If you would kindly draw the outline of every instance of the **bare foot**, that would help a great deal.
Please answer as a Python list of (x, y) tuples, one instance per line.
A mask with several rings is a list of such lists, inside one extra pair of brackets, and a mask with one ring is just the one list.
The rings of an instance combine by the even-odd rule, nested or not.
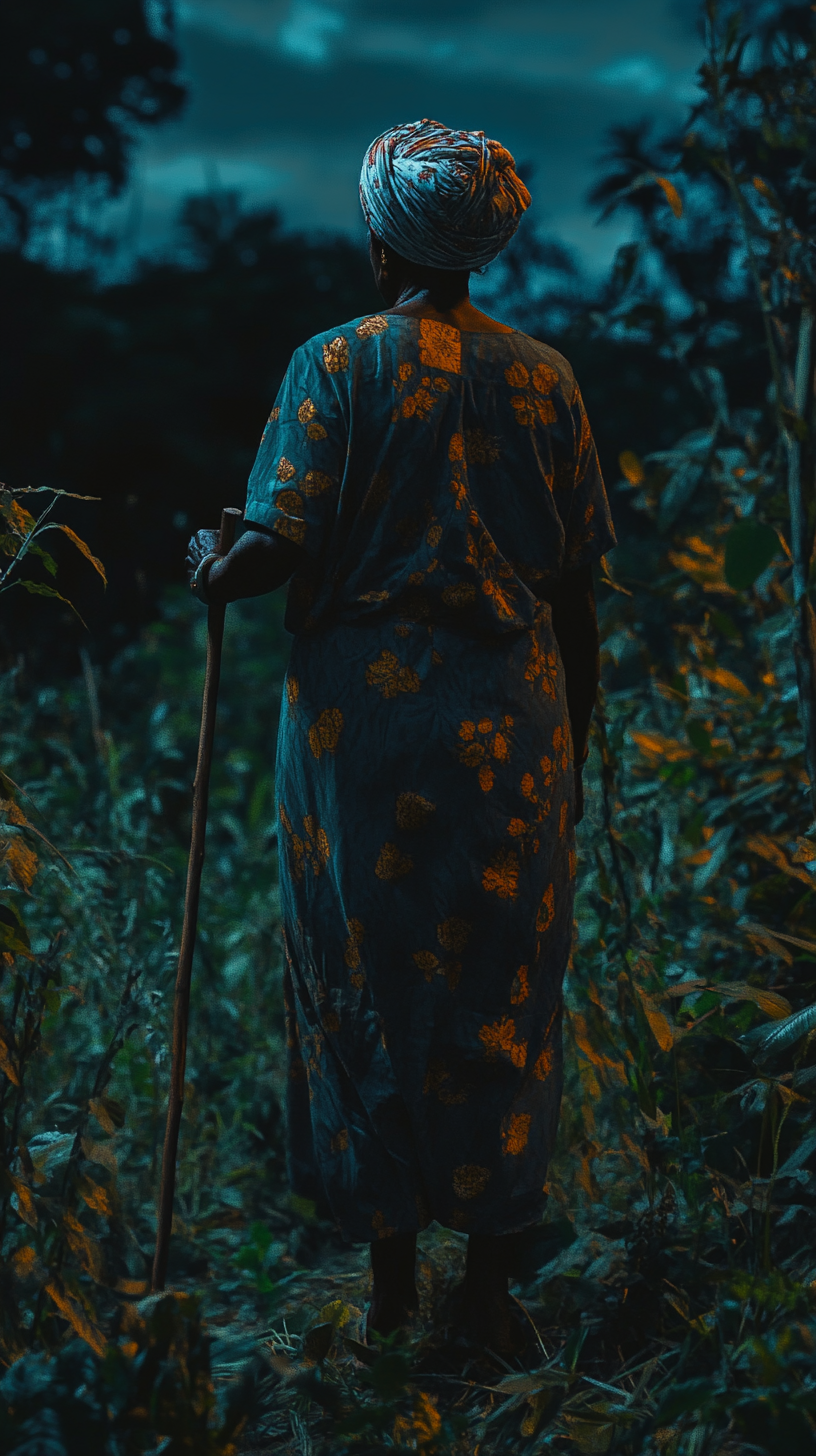
[(532, 1331), (522, 1307), (507, 1291), (488, 1290), (472, 1287), (466, 1279), (454, 1292), (450, 1304), (450, 1317), (453, 1324), (472, 1344), (489, 1349), (505, 1358), (516, 1358), (530, 1354), (532, 1349)]
[(375, 1287), (366, 1321), (366, 1332), (387, 1336), (408, 1324), (419, 1309), (419, 1303), (416, 1287), (402, 1292), (389, 1289), (379, 1290)]
[(399, 1234), (371, 1244), (371, 1262), (373, 1277), (373, 1293), (366, 1326), (367, 1331), (386, 1336), (408, 1323), (419, 1306), (415, 1280), (416, 1234)]

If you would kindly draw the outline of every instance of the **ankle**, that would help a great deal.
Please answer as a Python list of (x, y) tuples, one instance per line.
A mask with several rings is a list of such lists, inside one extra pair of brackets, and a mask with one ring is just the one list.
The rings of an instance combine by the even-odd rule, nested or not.
[(415, 1268), (416, 1262), (416, 1234), (395, 1235), (371, 1244), (370, 1249), (371, 1264), (375, 1294), (383, 1300), (409, 1302), (416, 1300)]
[(491, 1301), (507, 1299), (514, 1236), (471, 1235), (468, 1241), (465, 1282), (469, 1294), (482, 1300), (486, 1299)]

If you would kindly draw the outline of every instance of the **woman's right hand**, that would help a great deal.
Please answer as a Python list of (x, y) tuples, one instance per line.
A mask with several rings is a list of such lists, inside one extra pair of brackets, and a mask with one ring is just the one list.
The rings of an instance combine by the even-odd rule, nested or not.
[(218, 551), (219, 535), (218, 530), (201, 529), (189, 540), (185, 564), (187, 568), (188, 578), (191, 582), (197, 569), (204, 557)]

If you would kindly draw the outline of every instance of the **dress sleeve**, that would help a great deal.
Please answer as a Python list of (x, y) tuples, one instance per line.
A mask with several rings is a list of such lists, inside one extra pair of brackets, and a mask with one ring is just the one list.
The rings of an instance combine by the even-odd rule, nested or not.
[(266, 527), (301, 546), (311, 557), (319, 557), (335, 521), (341, 482), (347, 456), (348, 424), (341, 396), (313, 343), (296, 350), (283, 381), (263, 435), (249, 481), (244, 520)]
[(571, 409), (575, 436), (576, 462), (573, 491), (565, 531), (565, 540), (563, 572), (569, 572), (598, 560), (617, 543), (595, 444), (580, 392), (576, 387)]

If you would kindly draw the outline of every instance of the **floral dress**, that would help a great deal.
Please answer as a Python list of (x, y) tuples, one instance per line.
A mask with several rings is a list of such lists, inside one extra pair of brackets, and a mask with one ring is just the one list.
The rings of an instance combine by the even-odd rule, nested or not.
[(609, 510), (587, 417), (570, 366), (557, 352), (519, 332), (463, 332), (437, 322), (391, 314), (364, 318), (309, 341), (291, 359), (250, 478), (246, 517), (303, 547), (303, 567), (290, 581), (286, 625), (294, 635), (279, 732), (277, 770), (281, 891), (287, 960), (289, 1170), (293, 1191), (327, 1204), (346, 1239), (363, 1242), (424, 1227), (432, 1219), (456, 1229), (496, 1235), (522, 1229), (541, 1218), (561, 1096), (561, 986), (571, 946), (575, 867), (572, 754), (563, 669), (542, 589), (615, 545)]

